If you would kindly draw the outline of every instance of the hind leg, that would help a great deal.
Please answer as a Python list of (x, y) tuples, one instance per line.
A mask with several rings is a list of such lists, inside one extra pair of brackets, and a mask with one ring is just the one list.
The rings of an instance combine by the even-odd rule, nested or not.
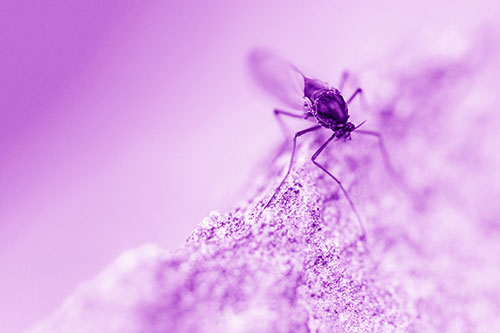
[(380, 151), (382, 156), (384, 165), (390, 174), (395, 177), (397, 175), (394, 169), (390, 160), (389, 155), (385, 146), (382, 134), (378, 132), (374, 131), (366, 130), (356, 130), (355, 133), (357, 133), (377, 138), (379, 146)]

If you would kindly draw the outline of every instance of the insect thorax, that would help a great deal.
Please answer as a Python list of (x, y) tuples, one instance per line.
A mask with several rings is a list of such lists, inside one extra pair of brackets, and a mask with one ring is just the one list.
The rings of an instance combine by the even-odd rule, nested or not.
[(347, 105), (339, 90), (332, 88), (327, 89), (319, 89), (309, 96), (304, 96), (305, 102), (305, 111), (315, 117), (320, 125), (333, 129), (336, 125), (345, 125), (349, 117)]

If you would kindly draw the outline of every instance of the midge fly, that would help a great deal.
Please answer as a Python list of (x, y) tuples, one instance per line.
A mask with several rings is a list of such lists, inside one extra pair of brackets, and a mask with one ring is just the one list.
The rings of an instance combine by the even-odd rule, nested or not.
[(303, 113), (293, 113), (274, 108), (274, 113), (281, 124), (281, 116), (300, 118), (314, 121), (318, 124), (298, 132), (294, 136), (291, 157), (286, 174), (261, 212), (267, 208), (274, 199), (290, 173), (294, 159), (297, 138), (305, 134), (324, 128), (331, 130), (332, 134), (316, 151), (311, 158), (312, 162), (338, 184), (350, 205), (358, 221), (361, 232), (360, 239), (364, 241), (366, 237), (365, 228), (353, 202), (340, 180), (316, 160), (331, 141), (336, 140), (346, 141), (351, 139), (352, 132), (368, 135), (378, 138), (385, 165), (391, 169), (387, 153), (383, 143), (382, 136), (376, 132), (357, 129), (365, 122), (356, 125), (349, 121), (348, 105), (352, 102), (355, 97), (362, 93), (362, 89), (358, 88), (346, 101), (340, 92), (347, 78), (347, 74), (343, 75), (338, 89), (331, 87), (326, 83), (306, 76), (293, 65), (267, 51), (259, 49), (253, 51), (249, 58), (250, 68), (254, 77), (261, 86), (290, 107)]

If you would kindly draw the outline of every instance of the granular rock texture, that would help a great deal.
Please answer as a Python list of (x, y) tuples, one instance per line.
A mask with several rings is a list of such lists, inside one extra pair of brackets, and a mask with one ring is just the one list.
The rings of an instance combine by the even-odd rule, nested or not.
[(436, 55), (397, 63), (399, 74), (382, 81), (379, 71), (363, 88), (373, 93), (366, 127), (376, 126), (383, 132), (396, 171), (394, 175), (384, 167), (376, 140), (353, 133), (353, 141), (333, 143), (318, 160), (342, 180), (361, 215), (367, 234), (366, 241), (360, 239), (361, 228), (346, 199), (333, 182), (310, 161), (311, 154), (329, 135), (325, 132), (306, 136), (300, 141), (293, 170), (274, 201), (263, 211), (263, 207), (279, 183), (289, 159), (290, 142), (281, 147), (272, 163), (249, 191), (249, 199), (229, 213), (212, 213), (191, 234), (184, 247), (173, 253), (165, 253), (159, 247), (147, 246), (128, 252), (93, 281), (83, 286), (51, 317), (32, 330), (36, 332), (491, 332), (500, 331), (500, 225), (498, 212), (500, 159), (491, 151), (498, 139), (498, 112), (493, 112), (496, 98), (491, 86), (498, 86), (498, 78), (490, 70), (494, 52), (482, 41), (451, 56)]

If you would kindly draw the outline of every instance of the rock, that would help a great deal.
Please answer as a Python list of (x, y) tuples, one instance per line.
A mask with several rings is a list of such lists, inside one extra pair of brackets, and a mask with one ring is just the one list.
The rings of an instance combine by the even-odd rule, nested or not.
[(500, 229), (498, 203), (499, 158), (487, 152), (498, 141), (498, 115), (493, 87), (498, 87), (498, 76), (491, 75), (492, 53), (484, 56), (485, 43), (481, 41), (453, 55), (424, 57), (398, 65), (398, 74), (383, 82), (381, 69), (368, 78), (364, 90), (377, 98), (370, 104), (371, 120), (364, 125), (367, 129), (376, 124), (383, 133), (397, 174), (385, 169), (376, 140), (354, 133), (352, 141), (333, 143), (319, 158), (344, 184), (362, 218), (367, 238), (361, 239), (362, 229), (346, 199), (335, 183), (310, 162), (310, 155), (328, 137), (326, 131), (301, 138), (292, 172), (273, 202), (263, 211), (264, 206), (279, 183), (289, 159), (290, 143), (283, 146), (249, 193), (249, 199), (227, 214), (214, 212), (195, 229), (182, 249), (169, 254), (154, 246), (147, 246), (127, 252), (95, 279), (79, 288), (54, 315), (33, 328), (29, 332), (489, 332), (500, 330), (500, 257)]

